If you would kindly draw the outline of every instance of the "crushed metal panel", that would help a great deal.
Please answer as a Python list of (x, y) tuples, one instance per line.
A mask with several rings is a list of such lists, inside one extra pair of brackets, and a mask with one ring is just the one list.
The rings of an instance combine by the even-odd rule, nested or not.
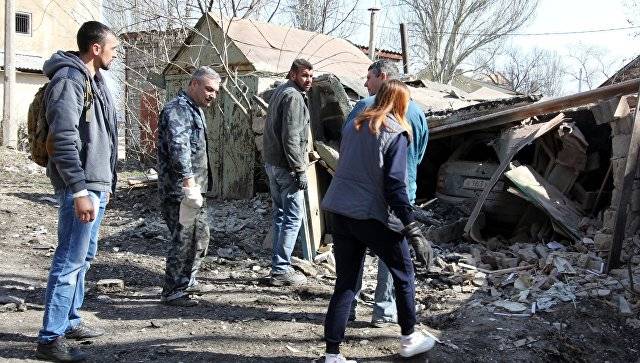
[(584, 216), (578, 209), (574, 203), (569, 199), (559, 190), (549, 183), (532, 168), (526, 165), (522, 165), (505, 172), (505, 176), (514, 183), (516, 187), (533, 201), (533, 204), (544, 210), (551, 218), (556, 231), (563, 234), (577, 242), (582, 240), (583, 234), (578, 227), (580, 222)]

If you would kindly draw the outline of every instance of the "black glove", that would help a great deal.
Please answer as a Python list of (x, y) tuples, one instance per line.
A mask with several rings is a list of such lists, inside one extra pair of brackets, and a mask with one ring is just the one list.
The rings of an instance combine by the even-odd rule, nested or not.
[(308, 186), (308, 183), (306, 175), (304, 171), (300, 171), (295, 173), (295, 175), (294, 179), (297, 187), (301, 190), (306, 190)]
[(426, 266), (428, 270), (431, 266), (433, 257), (433, 253), (430, 242), (424, 237), (420, 229), (418, 222), (414, 221), (406, 226), (402, 231), (402, 233), (407, 239), (409, 243), (413, 248), (415, 252), (417, 261)]

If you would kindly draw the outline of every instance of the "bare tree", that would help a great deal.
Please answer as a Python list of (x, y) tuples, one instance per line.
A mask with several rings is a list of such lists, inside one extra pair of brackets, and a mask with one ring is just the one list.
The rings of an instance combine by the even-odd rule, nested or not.
[(419, 59), (424, 61), (427, 75), (433, 80), (444, 83), (449, 82), (460, 65), (476, 51), (490, 46), (494, 46), (508, 34), (520, 28), (532, 17), (537, 6), (538, 0), (432, 0), (400, 0), (402, 11), (413, 35), (414, 47)]
[[(213, 55), (213, 66), (223, 74), (224, 81), (221, 87), (245, 113), (253, 106), (246, 95), (247, 89), (236, 71), (227, 65), (227, 51), (231, 41), (226, 38), (227, 30), (232, 23), (238, 19), (258, 15), (263, 6), (271, 0), (236, 0), (229, 2), (222, 0), (103, 0), (104, 11), (106, 20), (115, 32), (119, 34), (126, 58), (121, 58), (111, 73), (115, 76), (117, 85), (123, 89), (116, 91), (116, 100), (124, 109), (127, 150), (137, 155), (140, 160), (152, 163), (155, 156), (153, 149), (154, 140), (153, 127), (149, 120), (155, 119), (162, 107), (166, 97), (161, 85), (163, 77), (156, 77), (169, 65), (189, 34), (193, 34), (201, 39)], [(195, 28), (197, 21), (208, 12), (212, 13), (221, 27), (223, 38), (221, 44), (213, 42), (214, 23), (205, 22), (202, 32)], [(191, 64), (173, 64), (187, 73), (199, 65), (199, 59), (194, 59)]]
[(604, 47), (586, 45), (581, 43), (571, 48), (571, 49), (565, 57), (567, 63), (566, 74), (568, 77), (578, 83), (578, 92), (585, 90), (590, 90), (596, 87), (612, 75), (615, 63), (618, 61), (609, 56), (607, 51)]
[(487, 60), (481, 58), (476, 61), (479, 65), (479, 73), (495, 84), (523, 94), (542, 94), (546, 96), (557, 96), (562, 94), (564, 70), (561, 57), (555, 52), (537, 48), (527, 51), (510, 46), (503, 54), (492, 56)]
[(353, 14), (359, 3), (359, 0), (289, 0), (284, 10), (289, 16), (294, 27), (301, 29), (315, 32), (340, 36), (345, 36), (351, 33), (355, 25), (349, 19)]

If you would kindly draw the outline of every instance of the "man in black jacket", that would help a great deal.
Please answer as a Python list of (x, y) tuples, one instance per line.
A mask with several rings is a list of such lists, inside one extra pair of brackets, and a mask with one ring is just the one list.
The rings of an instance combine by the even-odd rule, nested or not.
[(107, 26), (95, 21), (83, 23), (77, 34), (78, 52), (57, 52), (43, 65), (44, 72), (50, 80), (45, 92), (44, 99), (49, 130), (48, 148), (49, 156), (47, 171), (59, 203), (58, 230), (58, 243), (51, 266), (45, 298), (43, 325), (38, 335), (37, 358), (61, 361), (78, 361), (86, 358), (86, 354), (68, 345), (64, 338), (80, 340), (100, 336), (103, 332), (82, 323), (78, 311), (83, 304), (85, 275), (96, 253), (98, 233), (106, 205), (116, 185), (117, 139), (117, 128), (114, 104), (101, 72), (108, 69), (116, 55), (118, 41), (115, 35)]
[(263, 140), (263, 155), (273, 202), (273, 244), (272, 265), (270, 283), (275, 286), (298, 285), (306, 283), (306, 278), (291, 268), (291, 255), (305, 215), (303, 190), (307, 189), (307, 180), (305, 172), (307, 168), (307, 135), (310, 119), (307, 104), (306, 92), (311, 88), (314, 67), (305, 59), (295, 59), (288, 74), (289, 80), (277, 88), (272, 95), (268, 107)]

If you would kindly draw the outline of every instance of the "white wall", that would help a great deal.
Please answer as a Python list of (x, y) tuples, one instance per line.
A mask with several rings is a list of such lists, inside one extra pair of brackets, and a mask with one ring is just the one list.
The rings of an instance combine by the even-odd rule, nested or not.
[[(14, 117), (16, 117), (20, 125), (26, 124), (29, 106), (31, 103), (35, 94), (41, 86), (45, 84), (48, 80), (44, 75), (20, 72), (16, 72), (15, 98), (14, 99), (15, 105), (13, 109), (14, 113)], [(4, 71), (0, 71), (0, 100), (4, 99)], [(3, 112), (3, 102), (0, 102), (0, 116)]]

